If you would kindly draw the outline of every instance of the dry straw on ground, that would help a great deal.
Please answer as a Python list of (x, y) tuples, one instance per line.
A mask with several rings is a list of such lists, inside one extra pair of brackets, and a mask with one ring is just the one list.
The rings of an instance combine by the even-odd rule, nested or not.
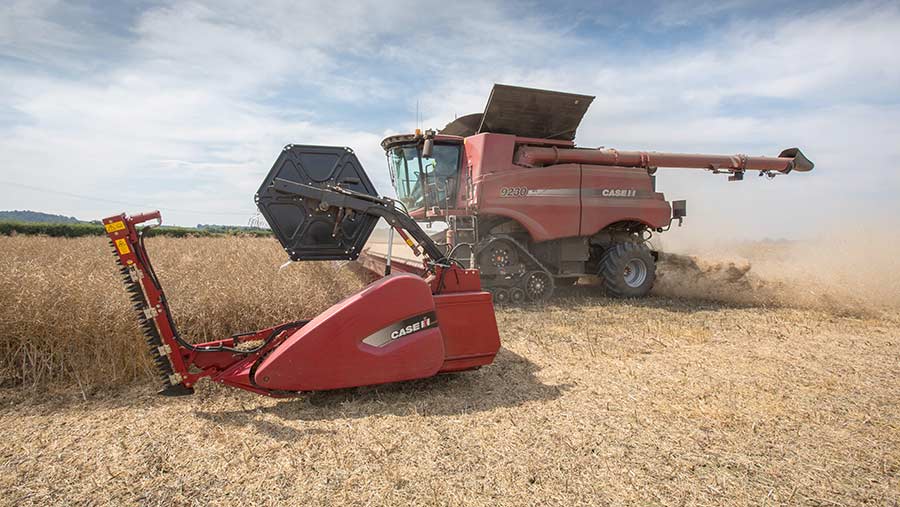
[[(890, 305), (862, 311), (809, 303), (800, 308), (739, 293), (755, 290), (741, 275), (732, 291), (692, 293), (705, 299), (659, 296), (640, 301), (610, 301), (585, 286), (566, 289), (548, 307), (498, 310), (503, 346), (495, 364), (477, 371), (407, 383), (316, 394), (292, 400), (274, 400), (203, 384), (193, 398), (165, 399), (153, 397), (153, 383), (130, 383), (104, 394), (106, 384), (143, 376), (142, 346), (104, 244), (31, 238), (0, 238), (0, 336), (5, 357), (44, 369), (39, 375), (8, 361), (2, 364), (27, 386), (4, 390), (0, 420), (6, 436), (0, 442), (0, 505), (756, 505), (895, 505), (900, 497), (900, 318)], [(323, 265), (276, 270), (284, 255), (270, 242), (238, 238), (226, 240), (156, 240), (150, 245), (180, 323), (198, 339), (308, 315), (352, 290), (360, 282), (348, 272)], [(65, 393), (52, 395), (28, 386), (53, 380), (71, 383)], [(688, 269), (669, 269), (669, 275), (694, 279), (692, 291), (706, 283)], [(744, 275), (773, 285), (755, 272), (758, 258)], [(107, 352), (97, 349), (105, 340), (116, 344)], [(713, 279), (723, 270), (701, 268)], [(77, 372), (88, 401), (71, 376)]]

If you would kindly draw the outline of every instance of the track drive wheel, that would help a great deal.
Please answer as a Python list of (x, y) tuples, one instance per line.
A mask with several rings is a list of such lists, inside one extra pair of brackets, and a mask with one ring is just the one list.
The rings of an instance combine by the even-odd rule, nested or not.
[(600, 262), (599, 276), (602, 280), (607, 295), (618, 298), (632, 298), (645, 297), (652, 289), (656, 276), (656, 265), (650, 250), (644, 243), (625, 242), (614, 244), (603, 253)]
[(501, 273), (508, 273), (516, 271), (519, 263), (519, 257), (516, 246), (512, 243), (504, 239), (499, 239), (492, 242), (491, 245), (479, 254), (479, 261), (480, 265), (488, 266), (491, 271)]
[(546, 302), (552, 294), (554, 286), (552, 277), (544, 271), (533, 271), (525, 275), (524, 282), (524, 292), (528, 301), (537, 303)]

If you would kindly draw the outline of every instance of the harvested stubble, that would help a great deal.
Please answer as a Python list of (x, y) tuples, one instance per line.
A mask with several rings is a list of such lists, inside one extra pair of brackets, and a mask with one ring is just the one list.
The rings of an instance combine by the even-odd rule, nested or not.
[[(575, 286), (544, 308), (500, 309), (497, 314), (504, 346), (495, 364), (477, 371), (407, 383), (315, 394), (294, 400), (273, 400), (204, 384), (193, 398), (161, 399), (151, 395), (155, 386), (138, 384), (84, 401), (77, 387), (69, 395), (35, 396), (27, 389), (8, 390), (0, 416), (5, 438), (0, 440), (0, 504), (27, 505), (593, 505), (895, 505), (900, 497), (900, 319), (894, 312), (876, 315), (654, 297), (630, 302), (608, 300)], [(155, 256), (180, 256), (195, 240), (174, 240)], [(239, 246), (214, 250), (235, 263), (249, 253)], [(190, 298), (188, 286), (212, 282), (204, 278), (183, 284), (178, 297)], [(176, 265), (157, 268), (168, 285)], [(250, 292), (262, 282), (231, 279)], [(273, 266), (283, 254), (274, 249), (263, 262)], [(171, 294), (179, 312), (191, 311)], [(210, 308), (209, 319), (228, 316)], [(214, 257), (197, 249), (199, 260)], [(354, 281), (330, 290), (349, 290)], [(219, 300), (191, 304), (224, 304)]]

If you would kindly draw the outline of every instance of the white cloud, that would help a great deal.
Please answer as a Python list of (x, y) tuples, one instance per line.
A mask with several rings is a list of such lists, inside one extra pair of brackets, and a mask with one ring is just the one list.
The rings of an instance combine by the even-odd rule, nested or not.
[[(455, 14), (435, 12), (429, 24), (421, 24), (421, 4), (411, 2), (391, 8), (378, 1), (357, 4), (270, 2), (249, 11), (243, 3), (175, 3), (145, 10), (130, 28), (132, 39), (116, 39), (122, 59), (112, 59), (95, 71), (78, 73), (69, 61), (93, 59), (97, 42), (113, 39), (109, 36), (88, 37), (81, 29), (96, 12), (67, 12), (69, 24), (60, 22), (62, 5), (21, 3), (7, 7), (0, 16), (3, 53), (34, 65), (9, 67), (9, 78), (0, 86), (18, 120), (0, 141), (2, 180), (40, 186), (51, 190), (144, 203), (154, 202), (167, 209), (207, 210), (208, 215), (236, 213), (221, 220), (240, 221), (245, 210), (252, 210), (252, 194), (282, 145), (292, 142), (348, 145), (354, 147), (382, 191), (390, 190), (378, 132), (365, 132), (329, 116), (329, 110), (284, 108), (266, 101), (299, 89), (320, 98), (359, 103), (390, 98), (405, 108), (409, 90), (389, 86), (376, 75), (363, 75), (349, 63), (372, 58), (372, 68), (393, 76), (398, 65), (410, 80), (419, 72), (454, 64), (445, 55), (476, 43), (465, 39), (484, 29), (489, 37), (502, 38), (504, 24), (509, 45), (505, 51), (485, 51), (480, 59), (498, 58), (535, 41), (540, 27), (532, 20), (502, 20), (499, 8), (484, 7), (484, 16), (457, 34), (450, 29), (459, 23)], [(95, 218), (110, 212), (107, 204), (11, 187), (1, 189), (4, 208), (29, 207)], [(194, 213), (167, 213), (167, 220), (186, 224), (214, 220)], [(378, 58), (393, 60), (379, 66)]]
[[(894, 4), (865, 3), (793, 17), (736, 21), (709, 31), (700, 43), (651, 49), (627, 62), (605, 58), (602, 51), (587, 58), (550, 62), (532, 72), (513, 64), (499, 66), (484, 74), (447, 81), (428, 103), (431, 121), (480, 110), (491, 81), (508, 82), (597, 95), (579, 131), (578, 142), (584, 146), (606, 145), (624, 149), (776, 155), (784, 148), (798, 146), (818, 164), (815, 172), (781, 177), (771, 182), (726, 183), (724, 179), (699, 171), (661, 170), (658, 185), (671, 198), (687, 198), (691, 212), (685, 228), (671, 235), (708, 234), (741, 237), (781, 236), (788, 237), (809, 236), (828, 229), (837, 217), (865, 222), (900, 213), (900, 205), (892, 194), (900, 190), (900, 174), (894, 168), (900, 154), (900, 59), (895, 48), (900, 47), (900, 8)], [(459, 103), (468, 104), (465, 110), (456, 109)]]
[[(427, 126), (441, 126), (456, 116), (481, 110), (493, 81), (598, 95), (577, 138), (581, 144), (671, 150), (772, 154), (797, 144), (818, 164), (814, 173), (781, 177), (773, 182), (728, 183), (703, 173), (666, 171), (658, 179), (670, 197), (690, 199), (690, 231), (723, 231), (738, 235), (794, 235), (814, 224), (826, 224), (833, 214), (900, 209), (883, 189), (900, 185), (892, 165), (898, 154), (900, 62), (894, 48), (900, 47), (900, 9), (891, 3), (867, 3), (787, 16), (731, 21), (706, 28), (702, 39), (675, 44), (622, 49), (608, 39), (587, 37), (561, 16), (502, 4), (460, 3), (451, 8), (426, 8), (419, 2), (373, 2), (352, 3), (330, 2), (258, 2), (252, 10), (239, 2), (175, 3), (146, 9), (118, 36), (83, 30), (97, 13), (56, 4), (16, 3), (0, 9), (0, 53), (17, 62), (2, 68), (0, 122), (14, 113), (15, 122), (0, 124), (0, 179), (56, 189), (206, 213), (166, 213), (167, 220), (178, 223), (241, 222), (244, 215), (214, 215), (252, 211), (252, 195), (283, 143), (298, 142), (353, 146), (382, 191), (390, 187), (379, 142), (384, 133), (413, 129), (412, 110), (419, 99)], [(0, 188), (0, 208), (35, 208), (92, 218), (119, 211), (106, 203), (47, 196), (17, 188)], [(723, 3), (690, 10), (665, 7), (650, 14), (659, 26), (683, 26), (697, 17), (719, 17)], [(377, 119), (357, 122), (354, 113), (377, 107), (396, 110), (399, 124)]]
[(88, 13), (86, 8), (68, 4), (58, 0), (11, 0), (0, 5), (0, 55), (18, 61), (41, 65), (52, 61), (69, 70), (83, 67), (87, 60), (73, 59), (73, 55), (84, 54), (97, 51), (102, 45), (110, 42), (114, 37), (92, 33), (88, 30), (80, 31), (65, 25), (66, 20), (85, 19)]

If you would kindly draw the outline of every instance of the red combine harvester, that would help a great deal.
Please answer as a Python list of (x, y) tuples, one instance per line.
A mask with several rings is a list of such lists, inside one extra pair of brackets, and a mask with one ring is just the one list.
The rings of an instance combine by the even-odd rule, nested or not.
[(500, 346), (491, 295), (481, 289), (478, 270), (463, 268), (447, 254), (391, 199), (379, 197), (355, 155), (349, 148), (287, 145), (256, 194), (257, 205), (292, 260), (355, 260), (381, 217), (425, 257), (421, 276), (405, 273), (385, 276), (311, 320), (284, 323), (258, 331), (233, 335), (213, 342), (192, 344), (179, 334), (159, 279), (154, 271), (144, 244), (145, 231), (162, 223), (159, 211), (127, 217), (123, 213), (103, 220), (142, 329), (165, 385), (160, 394), (171, 396), (191, 394), (195, 383), (202, 378), (269, 396), (290, 396), (299, 392), (326, 390), (423, 378), (442, 373), (474, 369), (492, 362)]
[[(594, 97), (495, 84), (483, 113), (460, 117), (440, 131), (391, 136), (383, 140), (394, 189), (414, 220), (444, 222), (447, 227), (438, 242), (467, 266), (480, 269), (483, 284), (497, 302), (543, 301), (550, 297), (555, 285), (570, 285), (583, 275), (598, 275), (609, 295), (617, 297), (642, 297), (654, 286), (656, 253), (646, 244), (652, 232), (662, 232), (686, 216), (686, 201), (667, 202), (663, 194), (656, 191), (656, 172), (659, 167), (708, 169), (714, 173), (728, 173), (730, 181), (741, 180), (747, 170), (771, 177), (796, 171), (811, 171), (814, 165), (796, 148), (786, 149), (776, 157), (620, 151), (608, 148), (575, 148), (575, 132)], [(370, 270), (380, 272), (389, 255), (370, 246), (359, 260)], [(420, 274), (422, 263), (394, 259), (394, 268)]]

